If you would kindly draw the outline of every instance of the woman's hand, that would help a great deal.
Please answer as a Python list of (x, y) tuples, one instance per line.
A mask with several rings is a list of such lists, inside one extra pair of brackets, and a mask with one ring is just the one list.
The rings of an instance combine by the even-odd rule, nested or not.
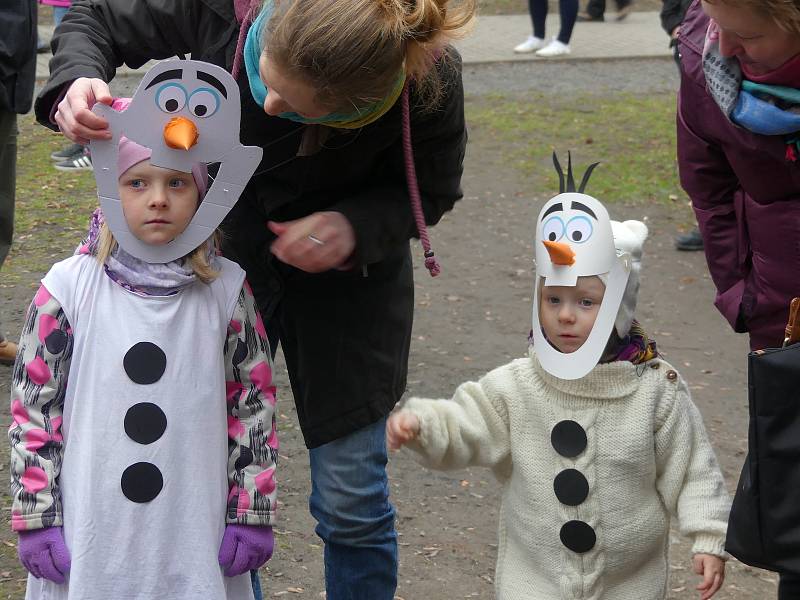
[(386, 429), (386, 433), (387, 447), (391, 450), (398, 450), (404, 445), (418, 437), (420, 429), (420, 425), (418, 417), (413, 413), (407, 410), (401, 410), (390, 415), (387, 420)]
[(707, 554), (696, 554), (693, 558), (693, 568), (695, 573), (703, 576), (703, 581), (695, 587), (701, 594), (701, 600), (707, 600), (713, 596), (721, 587), (724, 581), (725, 573), (725, 562), (720, 558), (716, 556)]
[(86, 146), (90, 140), (104, 140), (111, 139), (112, 135), (108, 127), (108, 123), (105, 119), (94, 114), (90, 109), (98, 102), (111, 106), (113, 99), (109, 87), (105, 82), (98, 78), (78, 78), (70, 86), (58, 106), (55, 116), (55, 121), (64, 135), (72, 141)]
[(281, 261), (308, 273), (317, 273), (339, 268), (345, 268), (355, 248), (355, 233), (351, 224), (341, 213), (330, 211), (314, 213), (298, 220), (283, 222), (268, 222), (268, 227), (278, 238), (271, 244), (271, 252)]

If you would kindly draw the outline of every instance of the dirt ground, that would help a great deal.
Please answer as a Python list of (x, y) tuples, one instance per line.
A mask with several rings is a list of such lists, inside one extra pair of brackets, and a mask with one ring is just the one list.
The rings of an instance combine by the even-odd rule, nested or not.
[[(472, 131), (464, 181), (465, 197), (432, 233), (433, 244), (444, 270), (441, 276), (432, 280), (422, 267), (417, 243), (416, 323), (412, 344), (408, 388), (410, 394), (445, 397), (459, 384), (523, 354), (530, 324), (533, 222), (540, 207), (554, 190), (528, 190), (523, 177), (505, 162), (501, 149), (478, 128)], [(746, 449), (746, 339), (731, 332), (712, 305), (714, 293), (701, 253), (677, 253), (672, 247), (672, 236), (692, 219), (684, 206), (610, 205), (612, 219), (643, 218), (652, 232), (646, 245), (638, 318), (658, 342), (663, 354), (689, 382), (722, 465), (729, 489), (733, 490)], [(405, 600), (430, 599), (492, 598), (500, 488), (486, 470), (476, 469), (445, 473), (427, 471), (417, 466), (405, 452), (391, 456), (390, 472), (393, 500), (397, 508), (401, 550), (398, 597)], [(279, 484), (281, 508), (275, 556), (261, 573), (266, 597), (323, 598), (322, 547), (306, 505), (310, 488), (307, 461), (283, 365), (279, 357), (278, 373), (281, 452)], [(776, 576), (731, 561), (719, 600), (751, 600), (775, 597)], [(0, 488), (5, 526), (0, 526), (0, 598), (22, 598), (25, 573), (16, 561), (15, 537), (8, 528), (11, 501), (4, 487)], [(698, 598), (690, 568), (689, 543), (674, 531), (671, 537), (670, 599)], [(16, 336), (40, 273), (31, 273), (28, 282), (0, 288), (0, 322)], [(11, 368), (0, 366), (0, 399), (8, 399)], [(8, 448), (0, 443), (0, 474), (8, 469)], [(10, 423), (7, 401), (0, 401), (0, 421)], [(49, 249), (67, 255), (71, 247)]]

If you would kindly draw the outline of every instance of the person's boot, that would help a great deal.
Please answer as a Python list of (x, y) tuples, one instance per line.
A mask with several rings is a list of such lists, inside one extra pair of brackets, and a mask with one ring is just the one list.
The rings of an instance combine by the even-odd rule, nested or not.
[(675, 237), (675, 246), (677, 250), (686, 251), (698, 251), (703, 250), (704, 246), (702, 237), (698, 229), (696, 228), (686, 233)]
[(13, 365), (16, 358), (17, 350), (17, 345), (7, 340), (0, 340), (0, 364)]

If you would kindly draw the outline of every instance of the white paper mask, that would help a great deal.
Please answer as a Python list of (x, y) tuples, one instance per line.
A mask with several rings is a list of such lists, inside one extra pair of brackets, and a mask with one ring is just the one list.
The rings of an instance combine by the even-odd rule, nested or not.
[[(244, 188), (260, 163), (263, 151), (260, 147), (244, 146), (240, 143), (240, 98), (238, 86), (232, 76), (222, 68), (205, 62), (189, 60), (168, 60), (158, 64), (145, 74), (126, 110), (118, 112), (105, 105), (96, 104), (92, 111), (108, 120), (113, 139), (105, 141), (92, 141), (90, 145), (100, 204), (106, 221), (119, 244), (128, 253), (149, 263), (166, 263), (188, 254), (209, 238), (239, 198)], [(131, 233), (127, 225), (119, 197), (117, 164), (119, 140), (122, 135), (152, 151), (151, 164), (190, 173), (193, 163), (220, 163), (219, 171), (188, 226), (180, 235), (167, 244), (159, 246), (142, 242)]]
[[(582, 192), (592, 168), (587, 171), (579, 191), (575, 193), (570, 164), (568, 191), (557, 195), (543, 206), (536, 221), (536, 238), (535, 242), (536, 272), (533, 295), (533, 340), (537, 358), (544, 369), (556, 377), (569, 380), (581, 378), (596, 366), (608, 342), (626, 286), (631, 266), (630, 256), (626, 253), (618, 254), (615, 247), (611, 223), (607, 210), (598, 200)], [(540, 283), (549, 286), (576, 286), (578, 277), (608, 274), (605, 293), (592, 330), (584, 344), (576, 351), (566, 354), (553, 347), (544, 336), (539, 319)], [(556, 160), (557, 170), (561, 172)]]

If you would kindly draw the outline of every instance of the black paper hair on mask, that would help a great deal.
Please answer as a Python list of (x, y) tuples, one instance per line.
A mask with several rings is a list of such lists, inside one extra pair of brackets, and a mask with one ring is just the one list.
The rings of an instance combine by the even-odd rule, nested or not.
[[(553, 155), (552, 154), (554, 166), (559, 176), (559, 193), (570, 192), (576, 192), (575, 183), (571, 163), (571, 152), (568, 151), (568, 165), (566, 181), (566, 185), (563, 171), (554, 150)], [(593, 170), (601, 163), (597, 162), (590, 165), (584, 174), (577, 192), (583, 193)]]
[(572, 152), (568, 151), (568, 158), (567, 181), (567, 192), (575, 192), (575, 184), (573, 176), (572, 168), (571, 163), (571, 153)]
[(559, 176), (559, 193), (565, 193), (565, 183), (563, 171), (559, 162), (555, 150), (552, 155), (554, 166)]
[(601, 163), (595, 162), (590, 165), (585, 172), (582, 179), (580, 186), (578, 190), (579, 193), (584, 193), (586, 185), (587, 185), (590, 177), (594, 169)]

